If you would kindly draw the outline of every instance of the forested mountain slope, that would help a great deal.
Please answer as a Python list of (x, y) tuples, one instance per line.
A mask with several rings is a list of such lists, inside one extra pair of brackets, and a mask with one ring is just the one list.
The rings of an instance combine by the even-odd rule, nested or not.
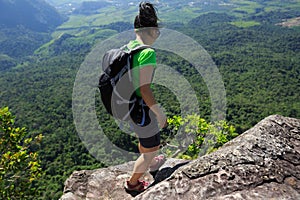
[(16, 1), (0, 0), (0, 70), (6, 70), (21, 62), (25, 61), (29, 59), (27, 56), (31, 56), (35, 49), (51, 39), (50, 33), (59, 25), (61, 25), (65, 19), (62, 15), (58, 13), (56, 9), (44, 1), (42, 0), (28, 0)]
[(3, 27), (10, 28), (14, 28), (18, 26), (23, 26), (31, 30), (39, 32), (47, 32), (55, 29), (59, 25), (63, 22), (63, 17), (56, 11), (57, 10), (42, 0), (28, 0), (18, 1), (12, 0), (14, 1), (0, 0), (0, 22), (2, 29)]

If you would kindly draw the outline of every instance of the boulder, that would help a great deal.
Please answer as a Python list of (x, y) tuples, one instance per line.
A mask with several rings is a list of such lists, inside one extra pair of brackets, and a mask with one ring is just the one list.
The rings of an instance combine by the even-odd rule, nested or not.
[(232, 140), (216, 151), (189, 162), (185, 160), (175, 159), (169, 159), (156, 175), (154, 180), (148, 172), (143, 178), (152, 182), (151, 186), (144, 192), (135, 197), (133, 197), (125, 192), (123, 188), (123, 183), (130, 175), (134, 162), (125, 163), (125, 164), (101, 169), (77, 171), (72, 174), (70, 178), (66, 180), (65, 185), (64, 194), (60, 200), (87, 199), (91, 200), (102, 199), (123, 199), (153, 200), (186, 199), (193, 200), (206, 199), (217, 200), (228, 199), (294, 199), (300, 199), (300, 119), (289, 118), (277, 115), (273, 115), (264, 119), (255, 126), (239, 136)]

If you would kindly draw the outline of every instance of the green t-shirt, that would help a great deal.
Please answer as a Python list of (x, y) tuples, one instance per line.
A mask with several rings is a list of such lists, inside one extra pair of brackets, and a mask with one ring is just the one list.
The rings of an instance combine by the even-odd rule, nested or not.
[[(150, 48), (146, 48), (134, 54), (133, 59), (133, 69), (132, 73), (133, 79), (133, 83), (135, 88), (139, 88), (136, 90), (136, 94), (141, 97), (141, 95), (139, 87), (140, 82), (139, 75), (140, 77), (139, 70), (142, 68), (146, 66), (152, 66), (155, 68), (157, 64), (156, 61), (156, 54), (154, 50)], [(132, 40), (134, 41), (130, 41), (128, 45), (127, 44), (128, 48), (132, 49), (142, 44), (137, 41), (138, 40)]]

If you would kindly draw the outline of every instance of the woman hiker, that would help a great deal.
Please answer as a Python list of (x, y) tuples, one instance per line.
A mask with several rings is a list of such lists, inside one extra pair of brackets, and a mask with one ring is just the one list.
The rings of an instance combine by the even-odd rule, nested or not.
[[(150, 48), (146, 48), (134, 54), (133, 59), (133, 63), (132, 74), (137, 96), (141, 98), (146, 109), (146, 118), (140, 118), (133, 113), (130, 115), (134, 122), (133, 125), (133, 129), (139, 139), (139, 151), (141, 155), (138, 158), (135, 163), (131, 177), (126, 181), (124, 186), (127, 192), (135, 192), (139, 193), (145, 190), (149, 184), (148, 182), (139, 180), (147, 170), (154, 171), (158, 170), (158, 168), (162, 166), (165, 161), (165, 159), (163, 155), (156, 156), (160, 146), (160, 129), (161, 129), (167, 126), (167, 118), (162, 109), (159, 107), (151, 89), (151, 85), (152, 79), (156, 65), (156, 53), (154, 49)], [(134, 24), (136, 39), (128, 43), (127, 48), (132, 49), (139, 45), (147, 45), (151, 46), (156, 40), (159, 37), (160, 33), (158, 26), (158, 19), (154, 5), (148, 2), (141, 2), (139, 6), (139, 13), (135, 18)]]

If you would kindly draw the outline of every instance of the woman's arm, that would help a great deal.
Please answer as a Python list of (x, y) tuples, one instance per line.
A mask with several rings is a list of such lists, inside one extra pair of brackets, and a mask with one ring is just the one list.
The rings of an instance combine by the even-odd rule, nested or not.
[(152, 81), (152, 77), (154, 72), (154, 68), (151, 66), (147, 66), (140, 69), (140, 90), (142, 97), (146, 104), (155, 114), (160, 128), (164, 128), (167, 124), (167, 118), (163, 111), (162, 110), (158, 105), (156, 101), (152, 91), (150, 87)]

